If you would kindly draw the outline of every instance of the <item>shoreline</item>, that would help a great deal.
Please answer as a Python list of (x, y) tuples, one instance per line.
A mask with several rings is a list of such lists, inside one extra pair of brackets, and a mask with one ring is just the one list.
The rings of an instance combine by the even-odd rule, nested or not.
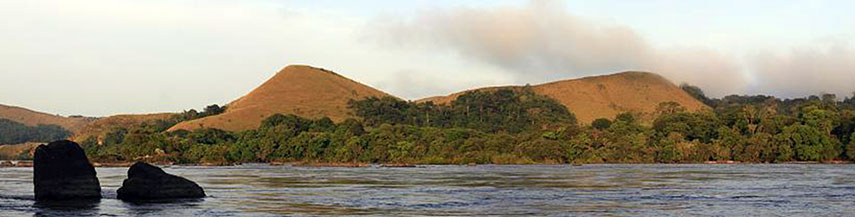
[[(304, 167), (317, 168), (362, 168), (371, 167), (394, 168), (415, 168), (427, 166), (450, 165), (476, 167), (474, 166), (493, 165), (563, 165), (572, 166), (597, 165), (770, 165), (774, 164), (787, 165), (830, 165), (855, 164), (853, 161), (830, 161), (826, 162), (806, 161), (795, 161), (776, 163), (761, 163), (730, 161), (709, 161), (705, 162), (683, 163), (597, 163), (585, 164), (571, 163), (557, 164), (545, 163), (523, 164), (422, 164), (398, 163), (351, 163), (329, 162), (259, 162), (237, 163), (201, 163), (179, 164), (171, 162), (155, 162), (151, 165), (164, 166), (214, 167), (223, 167), (236, 166), (244, 164), (259, 164), (273, 166)], [(0, 167), (33, 167), (33, 162), (30, 160), (0, 160)], [(93, 167), (103, 167), (107, 168), (114, 167), (130, 167), (134, 162), (112, 162), (108, 163), (100, 162), (92, 162)]]

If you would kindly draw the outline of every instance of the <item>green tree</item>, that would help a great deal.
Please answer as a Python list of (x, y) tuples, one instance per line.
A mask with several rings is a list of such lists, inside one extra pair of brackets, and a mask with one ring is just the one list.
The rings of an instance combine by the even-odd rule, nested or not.
[(686, 112), (686, 108), (682, 106), (678, 103), (671, 101), (667, 101), (669, 102), (665, 102), (659, 103), (656, 110), (657, 114), (673, 114), (677, 113)]
[(705, 143), (709, 143), (713, 139), (717, 137), (721, 123), (714, 113), (704, 112), (693, 113), (681, 112), (669, 113), (660, 115), (653, 123), (653, 128), (657, 133), (658, 136), (663, 137), (673, 132), (679, 133), (685, 137), (684, 139), (688, 141), (699, 140)]
[(389, 153), (390, 157), (393, 162), (405, 162), (405, 159), (408, 157), (415, 146), (412, 142), (406, 141), (400, 141), (396, 143), (395, 144), (395, 145), (389, 149)]
[(838, 155), (834, 148), (834, 144), (830, 137), (824, 134), (820, 129), (806, 125), (798, 124), (785, 128), (783, 133), (779, 135), (784, 142), (793, 149), (796, 160), (813, 161), (824, 161), (829, 160)]
[(855, 160), (855, 133), (853, 133), (850, 137), (850, 139), (846, 149), (846, 153), (850, 160)]
[(657, 145), (656, 162), (670, 163), (674, 163), (682, 161), (684, 157), (683, 156), (678, 148), (678, 144), (684, 142), (683, 137), (680, 133), (676, 132), (670, 132), (669, 135), (657, 141)]
[(725, 149), (718, 152), (717, 160), (737, 160), (742, 161), (747, 160), (738, 158), (742, 155), (745, 148), (745, 137), (738, 132), (732, 129), (723, 126), (718, 129), (718, 138), (713, 141), (716, 146)]
[(624, 112), (622, 113), (618, 113), (620, 114), (616, 115), (615, 121), (619, 121), (629, 123), (633, 123), (636, 121), (636, 117), (630, 112)]
[(200, 114), (201, 117), (205, 117), (220, 114), (226, 111), (226, 107), (220, 107), (220, 106), (216, 104), (211, 104), (213, 105), (206, 106)]
[(56, 125), (44, 125), (40, 124), (36, 126), (28, 126), (11, 120), (0, 118), (0, 144), (16, 144), (28, 142), (49, 142), (67, 138), (72, 135), (70, 132)]
[(632, 115), (626, 115), (620, 114), (616, 119), (607, 132), (606, 136), (608, 140), (602, 150), (605, 160), (609, 162), (652, 162), (654, 158), (655, 149), (647, 143), (649, 138), (652, 133), (649, 129), (638, 123)]
[(772, 141), (772, 135), (764, 133), (758, 133), (744, 140), (745, 144), (743, 150), (738, 154), (737, 159), (741, 161), (750, 162), (773, 162), (776, 157), (772, 144), (770, 144)]
[(577, 134), (570, 139), (569, 142), (565, 143), (565, 157), (568, 162), (580, 162), (578, 163), (591, 162), (593, 155), (594, 143), (591, 135), (586, 132), (581, 133)]
[(595, 129), (599, 130), (603, 130), (607, 129), (611, 126), (612, 122), (611, 120), (604, 118), (597, 118), (599, 119), (595, 119), (591, 124), (591, 126)]
[(103, 144), (107, 145), (111, 145), (120, 144), (123, 142), (125, 136), (128, 132), (127, 129), (121, 128), (114, 128), (105, 135), (103, 142)]
[(809, 126), (817, 129), (826, 134), (831, 134), (832, 130), (835, 125), (835, 121), (837, 118), (837, 114), (831, 111), (821, 109), (816, 106), (809, 106), (802, 108), (801, 118), (804, 123)]
[(705, 94), (699, 87), (691, 85), (686, 83), (681, 83), (680, 88), (694, 98), (702, 102), (707, 105), (712, 106), (714, 105), (713, 100), (712, 100), (705, 95)]

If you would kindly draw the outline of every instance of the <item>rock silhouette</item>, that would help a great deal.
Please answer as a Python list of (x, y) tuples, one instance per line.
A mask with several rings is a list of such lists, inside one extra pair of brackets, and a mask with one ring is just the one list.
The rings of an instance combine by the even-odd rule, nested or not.
[(40, 145), (35, 149), (34, 158), (34, 187), (35, 199), (41, 201), (83, 199), (101, 199), (101, 191), (100, 184), (96, 176), (96, 171), (85, 155), (83, 149), (76, 143), (66, 140), (60, 140), (44, 145)]
[(118, 188), (117, 195), (120, 200), (132, 201), (160, 200), (169, 199), (196, 198), (206, 197), (203, 189), (197, 184), (185, 178), (165, 173), (161, 168), (142, 162), (138, 162), (131, 166), (128, 172), (128, 178), (124, 180), (122, 187)]

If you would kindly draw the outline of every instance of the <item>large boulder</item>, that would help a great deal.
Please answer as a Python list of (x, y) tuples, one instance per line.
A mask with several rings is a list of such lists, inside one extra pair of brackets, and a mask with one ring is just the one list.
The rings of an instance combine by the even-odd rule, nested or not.
[(197, 184), (185, 178), (165, 173), (161, 168), (142, 162), (137, 162), (131, 166), (128, 172), (128, 178), (124, 180), (123, 185), (117, 190), (117, 197), (122, 200), (136, 201), (174, 199), (191, 198), (199, 198), (206, 197), (203, 189)]
[(66, 140), (62, 140), (49, 143), (46, 145), (40, 145), (35, 149), (34, 156), (34, 187), (35, 199), (40, 201), (59, 200), (86, 199), (101, 199), (101, 190), (99, 181), (96, 176), (96, 171), (85, 155), (83, 149), (76, 143)]

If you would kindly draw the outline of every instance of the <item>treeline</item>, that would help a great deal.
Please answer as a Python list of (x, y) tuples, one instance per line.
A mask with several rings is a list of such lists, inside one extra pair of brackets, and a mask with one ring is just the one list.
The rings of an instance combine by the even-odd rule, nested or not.
[(336, 123), (327, 118), (311, 120), (291, 115), (275, 115), (265, 119), (258, 129), (239, 132), (229, 132), (213, 129), (186, 131), (163, 132), (168, 126), (141, 125), (112, 131), (100, 143), (93, 138), (83, 143), (88, 155), (98, 161), (123, 161), (138, 160), (186, 163), (216, 163), (294, 161), (329, 162), (458, 164), (463, 163), (686, 163), (712, 161), (774, 162), (849, 160), (855, 159), (855, 102), (851, 97), (838, 102), (832, 94), (785, 100), (764, 96), (730, 96), (719, 99), (709, 99), (698, 89), (684, 84), (686, 91), (710, 105), (710, 110), (691, 113), (677, 103), (667, 102), (660, 104), (656, 112), (658, 116), (651, 124), (638, 121), (639, 114), (623, 113), (614, 117), (580, 125), (569, 110), (552, 99), (535, 94), (528, 88), (499, 89), (467, 92), (448, 104), (416, 103), (390, 98), (371, 98), (351, 102), (350, 106), (358, 118)]
[(58, 125), (46, 125), (28, 126), (11, 120), (0, 118), (0, 145), (5, 144), (18, 144), (28, 142), (48, 142), (63, 139), (68, 137), (72, 134)]
[(216, 104), (206, 106), (201, 113), (194, 109), (191, 109), (178, 114), (172, 116), (169, 120), (164, 121), (173, 125), (182, 122), (206, 117), (220, 114), (226, 111), (227, 107), (225, 106), (220, 106)]
[(420, 127), (459, 128), (468, 128), (490, 133), (518, 133), (526, 131), (537, 130), (553, 125), (576, 125), (576, 117), (562, 105), (553, 99), (540, 95), (535, 94), (528, 86), (517, 89), (501, 89), (490, 91), (474, 91), (462, 95), (448, 105), (436, 105), (432, 102), (420, 103), (403, 101), (393, 97), (378, 98), (374, 97), (363, 100), (350, 102), (350, 108), (370, 127), (377, 127), (383, 124), (402, 125), (410, 125)]
[(130, 128), (118, 128), (108, 133), (100, 144), (94, 137), (82, 143), (88, 155), (97, 161), (126, 161), (135, 160), (164, 161), (183, 163), (219, 163), (284, 161), (436, 163), (490, 163), (530, 163), (546, 159), (542, 157), (526, 157), (520, 154), (544, 155), (548, 153), (538, 153), (535, 146), (513, 149), (514, 141), (523, 141), (541, 137), (540, 132), (546, 130), (559, 132), (577, 128), (575, 117), (564, 107), (552, 99), (534, 94), (529, 88), (466, 93), (448, 105), (437, 105), (402, 101), (392, 98), (371, 98), (350, 102), (351, 107), (361, 119), (349, 119), (337, 124), (326, 118), (311, 120), (292, 115), (274, 115), (265, 119), (258, 129), (239, 132), (228, 132), (216, 129), (182, 130), (166, 133), (161, 131), (170, 128), (159, 123), (150, 123)]

